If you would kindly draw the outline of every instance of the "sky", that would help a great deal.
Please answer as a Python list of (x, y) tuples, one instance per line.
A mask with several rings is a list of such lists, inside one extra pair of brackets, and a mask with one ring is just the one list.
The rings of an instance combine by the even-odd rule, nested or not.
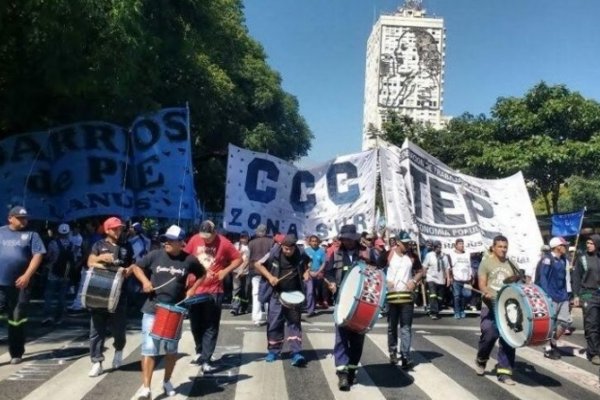
[[(423, 0), (428, 16), (443, 17), (446, 29), (445, 79), (444, 90), (444, 115), (457, 116), (465, 112), (489, 114), (498, 97), (521, 97), (536, 84), (543, 80), (550, 84), (562, 84), (586, 97), (600, 102), (600, 0)], [(268, 57), (268, 64), (281, 74), (283, 88), (298, 98), (301, 112), (314, 135), (310, 153), (298, 163), (304, 167), (315, 166), (337, 156), (361, 151), (366, 45), (369, 34), (379, 15), (393, 13), (405, 0), (244, 0), (246, 22), (251, 36), (261, 43)]]

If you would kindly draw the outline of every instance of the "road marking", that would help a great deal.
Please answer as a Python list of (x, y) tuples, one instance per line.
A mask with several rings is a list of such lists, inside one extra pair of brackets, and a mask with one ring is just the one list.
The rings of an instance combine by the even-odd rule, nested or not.
[[(479, 398), (472, 394), (439, 369), (432, 364), (423, 356), (417, 351), (412, 350), (411, 356), (416, 364), (410, 373), (400, 370), (400, 372), (413, 378), (415, 384), (433, 400), (461, 399), (462, 400), (476, 400)], [(388, 352), (387, 335), (381, 334), (371, 334), (367, 336), (385, 355)]]
[[(107, 371), (98, 377), (94, 378), (88, 377), (88, 372), (91, 367), (91, 363), (89, 355), (82, 357), (63, 370), (43, 384), (38, 387), (22, 400), (50, 400), (81, 399), (103, 379), (108, 375)], [(123, 350), (123, 359), (127, 358), (140, 344), (141, 335), (138, 331), (134, 333), (127, 333), (126, 338), (126, 344)], [(114, 355), (114, 347), (110, 346), (108, 350), (104, 353), (108, 365), (112, 364), (112, 360)]]
[(280, 360), (270, 363), (265, 362), (263, 357), (257, 358), (257, 354), (266, 354), (266, 338), (264, 332), (244, 332), (241, 360), (235, 394), (235, 400), (288, 400), (288, 395), (286, 381), (282, 361)]
[[(566, 400), (565, 398), (557, 394), (553, 391), (541, 386), (529, 386), (517, 383), (515, 386), (508, 386), (498, 381), (497, 377), (488, 373), (482, 377), (478, 377), (473, 374), (473, 379), (483, 378), (487, 379), (518, 398), (522, 400), (536, 400), (540, 399), (549, 400)], [(476, 349), (471, 347), (452, 337), (438, 336), (424, 336), (424, 338), (459, 360), (475, 371)], [(494, 364), (498, 361), (490, 357), (488, 364)], [(525, 376), (519, 375), (519, 380), (525, 380)]]
[[(359, 368), (357, 372), (357, 384), (353, 385), (349, 392), (341, 392), (337, 386), (337, 376), (335, 372), (335, 363), (332, 355), (328, 354), (326, 357), (319, 360), (330, 389), (336, 399), (353, 400), (386, 400), (380, 390), (378, 390), (373, 381), (363, 368)], [(335, 334), (331, 333), (311, 333), (308, 338), (314, 350), (328, 349), (332, 349), (335, 341)]]

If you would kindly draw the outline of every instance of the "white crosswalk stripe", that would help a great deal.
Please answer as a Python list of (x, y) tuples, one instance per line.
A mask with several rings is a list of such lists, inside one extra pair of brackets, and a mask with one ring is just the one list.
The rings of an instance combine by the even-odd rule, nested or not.
[[(475, 370), (475, 360), (477, 352), (476, 348), (471, 347), (452, 337), (438, 336), (425, 336), (425, 339), (448, 352), (453, 356), (469, 366)], [(484, 377), (500, 386), (511, 394), (523, 400), (535, 400), (539, 399), (550, 400), (566, 400), (564, 397), (557, 394), (553, 391), (543, 387), (523, 386), (525, 385), (508, 386), (498, 381), (496, 377), (488, 374), (487, 373)], [(494, 358), (490, 358), (488, 362), (488, 366), (497, 362)]]
[(257, 358), (256, 354), (263, 354), (265, 351), (265, 336), (264, 332), (244, 332), (243, 343), (242, 363), (239, 372), (239, 376), (250, 378), (239, 380), (236, 386), (235, 400), (255, 400), (257, 397), (257, 393), (261, 393), (260, 398), (266, 400), (288, 400), (288, 392), (282, 363), (278, 361), (270, 363), (265, 362), (263, 358)]
[[(432, 399), (437, 400), (459, 399), (466, 400), (477, 400), (478, 398), (462, 387), (442, 371), (430, 363), (417, 351), (412, 351), (411, 356), (416, 363), (410, 375), (414, 380), (414, 383)], [(369, 337), (385, 355), (388, 349), (387, 342), (387, 335), (379, 334), (372, 334)]]
[[(582, 360), (575, 357), (555, 361), (544, 358), (541, 348), (521, 348), (517, 350), (517, 362), (527, 361), (533, 368), (549, 372), (537, 373), (543, 377), (547, 375), (554, 386), (544, 387), (525, 371), (515, 370), (516, 386), (501, 385), (491, 373), (482, 378), (469, 375), (474, 368), (477, 340), (464, 342), (450, 335), (418, 334), (418, 348), (411, 353), (416, 365), (412, 371), (404, 371), (388, 364), (387, 337), (381, 330), (367, 335), (369, 345), (368, 365), (358, 370), (358, 383), (348, 392), (339, 392), (332, 353), (335, 337), (332, 331), (304, 329), (305, 354), (310, 361), (306, 369), (290, 367), (289, 358), (266, 364), (266, 337), (264, 329), (235, 328), (227, 323), (219, 345), (224, 357), (223, 368), (214, 375), (198, 376), (199, 367), (188, 365), (195, 353), (193, 339), (187, 321), (179, 347), (180, 354), (171, 382), (178, 392), (172, 399), (179, 400), (201, 398), (211, 400), (291, 400), (308, 398), (300, 395), (306, 390), (306, 385), (319, 385), (319, 399), (376, 400), (405, 397), (408, 390), (414, 398), (442, 400), (458, 399), (469, 400), (495, 398), (485, 391), (479, 392), (480, 382), (493, 385), (496, 394), (503, 393), (505, 398), (557, 400), (572, 398), (572, 393), (581, 393), (583, 398), (591, 398), (600, 391), (597, 375), (581, 368)], [(37, 363), (30, 361), (17, 366), (7, 365), (0, 366), (0, 398), (32, 400), (94, 399), (129, 400), (141, 385), (139, 368), (141, 332), (129, 330), (124, 355), (128, 360), (126, 371), (111, 371), (93, 379), (87, 376), (91, 364), (88, 355), (63, 363)], [(86, 333), (82, 330), (58, 331), (27, 344), (27, 354), (44, 354), (69, 345), (87, 346), (87, 339), (73, 341)], [(163, 399), (163, 383), (164, 362), (161, 357), (156, 366), (152, 384), (152, 395)], [(114, 351), (109, 338), (105, 354), (107, 367), (110, 367)], [(18, 370), (24, 378), (16, 396), (4, 395), (20, 384)], [(0, 360), (9, 360), (8, 354), (0, 354)], [(488, 366), (492, 367), (496, 360), (490, 359)], [(387, 376), (379, 376), (377, 371), (384, 371)], [(439, 356), (446, 360), (439, 363)]]
[[(335, 364), (332, 354), (328, 354), (326, 357), (320, 360), (321, 366), (325, 374), (329, 388), (336, 398), (340, 398), (352, 400), (377, 400), (386, 398), (377, 390), (373, 390), (374, 384), (370, 376), (360, 367), (357, 372), (357, 384), (353, 386), (350, 392), (346, 393), (340, 393), (337, 387), (337, 378), (335, 374)], [(310, 333), (309, 339), (314, 348), (323, 349), (331, 349), (334, 343), (335, 335), (331, 333)]]

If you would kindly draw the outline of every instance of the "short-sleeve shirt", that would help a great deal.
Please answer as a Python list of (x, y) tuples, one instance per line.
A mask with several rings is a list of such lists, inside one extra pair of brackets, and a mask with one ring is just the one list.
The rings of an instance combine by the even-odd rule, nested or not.
[(469, 281), (471, 278), (471, 263), (470, 256), (467, 252), (459, 253), (455, 251), (451, 251), (449, 254), (451, 261), (451, 266), (453, 278), (456, 281)]
[(305, 248), (305, 252), (311, 259), (311, 271), (318, 271), (323, 263), (324, 263), (326, 259), (326, 255), (325, 251), (321, 248), (314, 249), (310, 246)]
[[(227, 238), (219, 234), (217, 234), (214, 240), (208, 245), (199, 234), (195, 234), (187, 244), (184, 250), (188, 253), (195, 256), (204, 267), (215, 274), (224, 269), (235, 259), (241, 258), (241, 254)], [(224, 292), (223, 282), (218, 280), (215, 275), (212, 279), (206, 278), (197, 289), (196, 294), (212, 294)]]
[(38, 254), (45, 254), (46, 250), (41, 238), (36, 232), (30, 231), (19, 231), (11, 230), (8, 225), (0, 227), (0, 286), (14, 286), (17, 278), (23, 274), (28, 266), (33, 255)]
[(495, 298), (497, 291), (499, 291), (504, 284), (504, 280), (515, 275), (515, 274), (507, 258), (504, 262), (500, 262), (495, 256), (489, 256), (483, 260), (479, 267), (478, 274), (479, 277), (483, 276), (487, 276), (487, 286), (493, 298)]
[(89, 253), (98, 256), (104, 254), (112, 254), (114, 259), (119, 261), (114, 264), (119, 267), (129, 267), (133, 262), (133, 251), (131, 245), (127, 242), (120, 244), (114, 244), (106, 239), (102, 239), (93, 244), (93, 245)]
[(150, 293), (142, 309), (142, 313), (153, 314), (157, 303), (173, 305), (185, 298), (185, 291), (188, 274), (194, 274), (197, 279), (202, 277), (206, 272), (196, 257), (182, 251), (179, 255), (175, 256), (169, 254), (163, 249), (158, 249), (152, 251), (144, 256), (136, 265), (143, 269), (154, 287), (164, 286)]
[(427, 282), (432, 282), (441, 285), (445, 284), (445, 272), (448, 267), (448, 256), (444, 254), (438, 255), (435, 251), (431, 251), (427, 253), (423, 262), (423, 266), (427, 268), (426, 279)]

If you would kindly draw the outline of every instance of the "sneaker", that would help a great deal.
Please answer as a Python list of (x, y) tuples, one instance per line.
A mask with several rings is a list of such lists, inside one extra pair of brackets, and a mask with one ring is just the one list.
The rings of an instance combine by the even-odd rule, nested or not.
[(438, 320), (440, 319), (439, 315), (435, 314), (431, 314), (430, 317), (433, 320)]
[(15, 365), (20, 364), (22, 362), (22, 358), (18, 357), (13, 357), (15, 358), (11, 358), (10, 363), (10, 364)]
[(123, 352), (121, 351), (115, 351), (114, 358), (113, 357), (112, 365), (113, 369), (117, 369), (121, 367), (123, 359)]
[(163, 384), (163, 389), (166, 396), (172, 396), (176, 395), (176, 392), (173, 386), (170, 381), (164, 381)]
[(230, 310), (230, 314), (232, 314), (234, 316), (238, 316), (240, 314), (237, 310), (233, 309)]
[(340, 391), (349, 391), (351, 386), (348, 377), (348, 373), (344, 372), (338, 372), (338, 387)]
[(498, 377), (499, 382), (509, 386), (515, 386), (516, 384), (516, 383), (511, 377), (506, 375), (503, 375)]
[(322, 304), (323, 309), (327, 310), (328, 308), (329, 310), (329, 306), (328, 302), (324, 301)]
[(53, 323), (53, 318), (49, 317), (46, 318), (40, 323), (44, 326), (51, 325), (49, 324)]
[(211, 373), (218, 369), (214, 366), (207, 362), (206, 362), (202, 364), (202, 371), (205, 373)]
[(318, 315), (317, 312), (314, 311), (309, 313), (306, 316), (309, 318), (310, 318), (314, 317)]
[(455, 313), (454, 315), (454, 319), (460, 319), (461, 317), (459, 313)]
[(291, 361), (292, 366), (301, 367), (305, 366), (306, 364), (306, 359), (299, 353), (294, 353), (292, 359), (292, 363)]
[(150, 400), (152, 397), (150, 388), (142, 386), (138, 390), (135, 394), (132, 400)]
[(600, 355), (595, 355), (591, 357), (591, 363), (595, 365), (600, 365)]
[(357, 383), (356, 375), (356, 370), (352, 369), (348, 371), (348, 381), (351, 386)]
[(190, 362), (190, 364), (199, 365), (201, 365), (201, 355), (197, 354)]
[(466, 318), (466, 314), (464, 311), (460, 313), (460, 317), (461, 319), (465, 319)]
[(475, 364), (475, 370), (477, 375), (480, 376), (484, 376), (485, 372), (486, 365), (484, 362), (483, 364), (479, 362), (476, 359)]
[(92, 367), (88, 375), (90, 377), (97, 377), (103, 373), (103, 371), (102, 364), (99, 362), (95, 362), (97, 363), (93, 363)]
[(389, 355), (390, 364), (395, 365), (397, 365), (399, 361), (397, 354), (393, 353)]
[(561, 356), (557, 349), (553, 347), (551, 349), (547, 350), (544, 351), (544, 357), (548, 358), (552, 360), (558, 360), (562, 357)]
[(402, 369), (407, 370), (412, 369), (414, 366), (414, 364), (412, 360), (408, 357), (401, 357), (401, 365)]
[(278, 356), (278, 354), (274, 352), (268, 352), (268, 353), (265, 358), (265, 361), (268, 362), (273, 362), (277, 360)]
[(577, 328), (571, 326), (567, 328), (566, 329), (564, 333), (564, 335), (568, 336), (572, 335), (572, 334), (576, 329)]

